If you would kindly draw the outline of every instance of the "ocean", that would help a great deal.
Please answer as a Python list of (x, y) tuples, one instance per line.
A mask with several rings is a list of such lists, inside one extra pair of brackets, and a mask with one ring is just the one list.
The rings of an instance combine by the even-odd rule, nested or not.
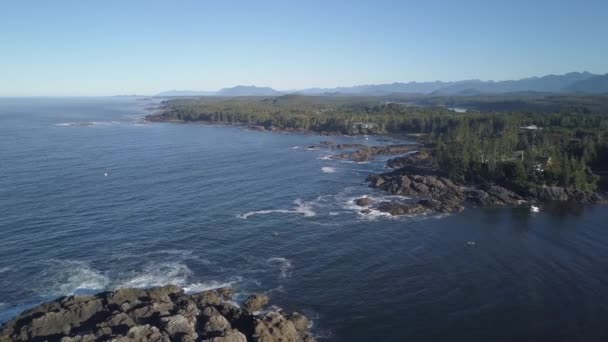
[(378, 199), (391, 197), (367, 187), (364, 178), (370, 173), (383, 171), (387, 156), (363, 164), (329, 159), (333, 151), (309, 147), (327, 139), (347, 143), (386, 144), (401, 141), (385, 137), (326, 137), (315, 135), (256, 132), (237, 127), (190, 124), (145, 123), (146, 108), (159, 104), (156, 98), (0, 98), (0, 323), (32, 306), (62, 295), (92, 293), (125, 286), (146, 287), (174, 283), (191, 292), (231, 285), (241, 299), (251, 292), (268, 292), (274, 305), (309, 315), (314, 321), (313, 332), (323, 341), (608, 341), (608, 211), (605, 206), (544, 204), (538, 214), (523, 208), (484, 209), (469, 207), (463, 213), (396, 218), (375, 213), (364, 215), (352, 200), (365, 195)]

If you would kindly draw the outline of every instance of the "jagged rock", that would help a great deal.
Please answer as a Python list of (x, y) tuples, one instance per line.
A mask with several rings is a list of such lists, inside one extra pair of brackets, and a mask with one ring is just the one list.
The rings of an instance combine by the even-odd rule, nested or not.
[(571, 201), (581, 203), (599, 203), (604, 202), (604, 199), (597, 193), (574, 188), (568, 188), (553, 186), (545, 186), (541, 187), (536, 187), (527, 189), (528, 195), (539, 201)]
[(353, 152), (349, 153), (340, 154), (332, 156), (331, 159), (348, 159), (357, 162), (361, 162), (368, 161), (374, 158), (375, 155), (389, 155), (402, 154), (410, 152), (414, 150), (418, 146), (414, 145), (387, 145), (385, 146), (380, 146), (364, 147), (360, 149)]
[(60, 299), (58, 305), (50, 305), (45, 308), (53, 310), (44, 313), (34, 309), (19, 316), (14, 327), (21, 326), (18, 336), (22, 340), (51, 338), (57, 335), (68, 335), (72, 329), (85, 323), (96, 316), (101, 316), (106, 314), (101, 300), (93, 296), (71, 296)]
[(170, 338), (166, 334), (162, 334), (158, 328), (147, 324), (148, 325), (137, 326), (133, 327), (129, 330), (125, 336), (115, 338), (110, 341), (114, 342), (171, 342)]
[[(78, 335), (73, 337), (62, 337), (60, 341), (61, 342), (93, 342), (96, 340), (96, 336), (92, 334), (88, 334), (83, 336), (82, 335)], [(1, 338), (0, 341), (2, 341)]]
[(223, 335), (202, 340), (204, 341), (202, 342), (247, 342), (247, 340), (246, 336), (237, 330), (232, 329), (224, 332)]
[(175, 306), (172, 302), (153, 302), (149, 303), (143, 304), (137, 307), (128, 312), (129, 316), (135, 321), (141, 323), (145, 323), (149, 319), (154, 317), (158, 317), (167, 316), (174, 310)]
[(400, 215), (415, 215), (422, 214), (428, 212), (428, 208), (420, 204), (416, 203), (403, 203), (389, 202), (385, 201), (378, 204), (377, 209), (382, 212), (388, 213), (395, 216)]
[(366, 215), (372, 213), (372, 210), (368, 209), (364, 209), (360, 211), (361, 213)]
[(108, 335), (117, 334), (123, 334), (127, 332), (130, 328), (136, 325), (135, 321), (131, 317), (124, 313), (120, 312), (114, 314), (104, 321), (98, 324), (97, 325), (97, 337)]
[(163, 302), (171, 302), (172, 298), (171, 297), (175, 297), (183, 294), (184, 290), (176, 285), (166, 285), (161, 287), (152, 288), (147, 291), (149, 297), (152, 301)]
[(363, 207), (370, 205), (374, 203), (374, 200), (368, 197), (362, 197), (355, 200), (355, 204), (358, 206)]
[(210, 305), (217, 305), (221, 303), (222, 299), (216, 290), (209, 290), (209, 291), (205, 291), (197, 294), (194, 294), (190, 297), (196, 302), (200, 309)]
[(165, 317), (161, 319), (161, 326), (164, 331), (168, 334), (172, 341), (195, 341), (198, 336), (196, 332), (196, 321), (192, 322), (185, 317), (179, 314), (173, 316)]
[(253, 336), (253, 341), (262, 342), (272, 342), (276, 341), (289, 342), (296, 342), (301, 337), (298, 333), (293, 323), (277, 312), (270, 312), (259, 318), (256, 319), (255, 328)]
[(433, 175), (411, 175), (403, 174), (398, 171), (388, 173), (370, 175), (366, 180), (372, 184), (369, 185), (389, 192), (395, 195), (420, 197), (424, 200), (417, 203), (419, 205), (403, 205), (399, 206), (383, 204), (383, 211), (388, 212), (403, 212), (415, 214), (417, 212), (424, 212), (424, 208), (440, 212), (449, 212), (462, 210), (462, 204), (466, 198), (465, 192), (465, 188), (455, 184), (447, 178)]
[(231, 328), (230, 322), (223, 316), (218, 314), (219, 315), (214, 315), (208, 318), (204, 325), (203, 330), (204, 335), (209, 335), (215, 333), (220, 333), (227, 330)]
[(0, 342), (27, 341), (95, 342), (108, 341), (124, 342), (149, 341), (165, 342), (172, 341), (190, 342), (201, 341), (226, 342), (245, 342), (249, 340), (264, 341), (314, 341), (309, 332), (310, 322), (303, 316), (297, 313), (283, 315), (276, 311), (264, 311), (264, 315), (258, 312), (268, 304), (269, 298), (262, 294), (255, 294), (248, 297), (242, 308), (227, 299), (232, 297), (232, 290), (226, 289), (206, 291), (194, 294), (184, 294), (182, 290), (174, 285), (146, 290), (134, 289), (123, 289), (112, 292), (106, 292), (93, 296), (74, 296), (64, 297), (52, 302), (43, 304), (26, 311), (4, 324), (0, 329)]
[(244, 305), (244, 309), (249, 312), (253, 312), (258, 311), (262, 309), (267, 305), (269, 301), (269, 297), (263, 294), (252, 294), (245, 300)]
[(478, 205), (486, 207), (510, 205), (518, 205), (523, 199), (522, 197), (507, 189), (496, 185), (489, 185), (468, 191), (467, 192), (467, 200)]
[(232, 300), (234, 294), (234, 290), (230, 288), (219, 288), (218, 290), (217, 288), (217, 293), (225, 300)]

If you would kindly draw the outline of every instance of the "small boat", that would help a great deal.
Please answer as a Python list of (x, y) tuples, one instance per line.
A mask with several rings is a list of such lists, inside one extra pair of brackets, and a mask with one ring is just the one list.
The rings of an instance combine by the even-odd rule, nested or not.
[(537, 213), (540, 212), (540, 208), (536, 206), (533, 206), (533, 204), (530, 208), (531, 212)]

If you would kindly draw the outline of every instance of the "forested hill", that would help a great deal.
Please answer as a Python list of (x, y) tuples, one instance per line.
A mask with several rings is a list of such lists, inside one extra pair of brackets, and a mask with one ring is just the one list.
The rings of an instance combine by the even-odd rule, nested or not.
[[(345, 134), (416, 133), (433, 152), (437, 165), (455, 181), (466, 182), (492, 181), (511, 184), (511, 188), (523, 183), (569, 186), (592, 190), (596, 189), (599, 178), (594, 174), (608, 171), (608, 97), (574, 97), (570, 96), (489, 98), (472, 97), (467, 99), (469, 105), (485, 109), (458, 113), (443, 106), (458, 104), (449, 98), (435, 97), (431, 98), (403, 99), (380, 97), (314, 97), (295, 95), (266, 98), (197, 98), (165, 101), (166, 112), (148, 117), (152, 121), (198, 121), (256, 126), (271, 130), (296, 130)], [(421, 103), (443, 105), (439, 106), (412, 105)]]

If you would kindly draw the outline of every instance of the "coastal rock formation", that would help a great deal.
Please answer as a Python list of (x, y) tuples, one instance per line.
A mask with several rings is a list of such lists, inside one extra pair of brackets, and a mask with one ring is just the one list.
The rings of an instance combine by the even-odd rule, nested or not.
[(509, 190), (497, 185), (486, 185), (466, 191), (467, 200), (477, 205), (485, 207), (506, 206), (504, 205), (513, 206), (521, 204), (524, 198)]
[(600, 203), (605, 201), (598, 193), (575, 188), (568, 188), (553, 186), (544, 186), (542, 187), (529, 188), (527, 191), (528, 195), (540, 201), (571, 201), (581, 203)]
[(270, 300), (264, 294), (254, 294), (246, 299), (242, 308), (231, 301), (233, 292), (231, 289), (210, 290), (194, 294), (185, 294), (181, 288), (171, 285), (162, 287), (143, 289), (126, 288), (111, 292), (105, 292), (94, 295), (64, 297), (28, 310), (3, 325), (0, 329), (0, 341), (59, 341), (63, 342), (108, 341), (120, 342), (151, 341), (167, 342), (171, 341), (240, 342), (255, 341), (266, 342), (279, 341), (290, 342), (311, 342), (316, 341), (309, 332), (310, 324), (307, 318), (296, 312), (289, 314), (283, 313), (280, 309), (261, 312)]
[(363, 197), (356, 199), (354, 202), (357, 206), (364, 207), (368, 206), (374, 203), (374, 200), (368, 197)]
[(378, 146), (364, 147), (360, 149), (353, 152), (340, 154), (332, 156), (331, 159), (348, 159), (357, 162), (361, 162), (368, 161), (373, 159), (375, 155), (391, 155), (402, 154), (410, 152), (414, 150), (419, 146), (415, 145), (409, 145), (394, 145)]

